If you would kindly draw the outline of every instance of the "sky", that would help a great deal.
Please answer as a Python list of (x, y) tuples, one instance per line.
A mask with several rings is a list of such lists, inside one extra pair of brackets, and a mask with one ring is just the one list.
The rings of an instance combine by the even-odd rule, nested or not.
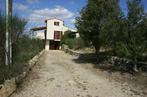
[[(74, 22), (75, 24), (75, 17), (79, 16), (79, 13), (82, 8), (87, 4), (87, 0), (13, 0), (13, 15), (19, 15), (19, 16), (28, 20), (28, 25), (27, 23), (26, 29), (28, 29), (28, 30), (33, 27), (45, 26), (45, 22), (43, 22), (47, 19), (56, 17), (57, 18), (64, 20), (66, 26), (70, 27), (75, 29)], [(127, 14), (127, 11), (126, 0), (120, 0), (120, 5), (123, 11)], [(5, 0), (0, 0), (0, 7), (4, 12), (5, 10)], [(146, 12), (147, 10), (147, 0), (143, 0), (143, 4), (145, 7)]]

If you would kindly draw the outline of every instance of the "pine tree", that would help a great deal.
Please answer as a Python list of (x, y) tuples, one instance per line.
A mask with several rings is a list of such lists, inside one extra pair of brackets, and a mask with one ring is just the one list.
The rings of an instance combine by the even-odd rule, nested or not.
[(135, 61), (134, 70), (138, 72), (137, 67), (136, 61), (137, 63), (138, 59), (141, 59), (146, 48), (146, 44), (145, 39), (146, 41), (145, 35), (147, 31), (147, 25), (145, 25), (146, 18), (146, 14), (145, 16), (143, 5), (141, 4), (142, 0), (128, 0), (127, 4), (128, 6), (128, 16), (127, 21), (128, 27), (127, 25), (128, 30), (127, 35), (126, 46), (131, 56), (130, 57)]
[(88, 0), (88, 2), (87, 6), (84, 7), (81, 12), (81, 16), (77, 18), (76, 26), (78, 30), (78, 31), (83, 39), (87, 40), (92, 43), (92, 44), (95, 48), (96, 52), (99, 52), (100, 47), (105, 44), (108, 39), (107, 40), (109, 34), (108, 32), (112, 33), (109, 30), (111, 29), (112, 32), (116, 30), (111, 28), (113, 24), (113, 28), (117, 28), (117, 25), (115, 23), (118, 18), (118, 17), (120, 14), (119, 4), (119, 0)]

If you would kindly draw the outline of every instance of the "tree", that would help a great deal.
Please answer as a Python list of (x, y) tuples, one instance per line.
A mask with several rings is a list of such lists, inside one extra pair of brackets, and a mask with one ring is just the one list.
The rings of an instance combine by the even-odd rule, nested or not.
[(110, 0), (108, 4), (110, 5), (107, 10), (109, 11), (107, 13), (106, 11), (105, 19), (106, 20), (102, 21), (102, 26), (100, 37), (101, 43), (103, 43), (103, 46), (107, 46), (107, 47), (112, 49), (113, 53), (116, 54), (118, 49), (117, 48), (118, 44), (120, 44), (120, 41), (124, 38), (120, 36), (122, 35), (121, 34), (124, 32), (125, 28), (124, 30), (125, 21), (125, 17), (124, 14), (121, 9), (119, 5), (119, 0)]
[[(9, 29), (10, 31), (8, 32), (11, 32), (12, 41), (12, 45), (14, 49), (15, 48), (14, 43), (16, 46), (16, 42), (20, 36), (21, 36), (24, 31), (25, 27), (27, 23), (27, 21), (26, 20), (21, 18), (17, 16), (12, 16), (11, 20), (10, 18), (11, 22), (10, 21), (11, 28)], [(1, 9), (0, 12), (0, 63), (3, 64), (5, 63), (4, 59), (5, 61), (5, 31), (6, 33), (5, 29), (6, 31), (6, 26), (5, 15), (3, 15)]]
[(4, 63), (5, 58), (4, 54), (5, 55), (4, 51), (5, 53), (5, 28), (6, 30), (5, 23), (5, 18), (0, 9), (0, 65), (4, 65), (5, 61)]
[[(81, 16), (76, 18), (76, 26), (81, 37), (85, 40), (87, 40), (92, 43), (92, 44), (95, 48), (97, 54), (99, 52), (100, 48), (106, 41), (108, 37), (107, 38), (108, 29), (106, 31), (106, 28), (109, 28), (114, 24), (111, 23), (115, 23), (114, 19), (118, 18), (118, 17), (120, 13), (119, 4), (119, 0), (88, 0), (88, 4), (81, 10)], [(115, 26), (117, 26), (116, 24)]]
[(11, 26), (10, 30), (12, 39), (12, 44), (16, 42), (19, 37), (21, 36), (25, 29), (26, 23), (27, 25), (27, 20), (19, 17), (16, 15), (12, 17), (11, 20), (10, 24)]
[(138, 72), (137, 67), (136, 61), (137, 63), (138, 59), (142, 58), (143, 53), (145, 53), (146, 48), (146, 44), (145, 40), (146, 40), (145, 34), (147, 33), (147, 25), (145, 24), (146, 18), (146, 14), (145, 16), (143, 5), (141, 3), (142, 0), (129, 0), (127, 1), (128, 9), (128, 13), (127, 24), (128, 24), (127, 26), (128, 30), (127, 34), (127, 38), (125, 42), (126, 48), (127, 48), (129, 53), (130, 53), (130, 57), (135, 61), (134, 70)]
[(124, 15), (120, 20), (118, 24), (120, 25), (119, 31), (113, 34), (111, 34), (112, 38), (111, 37), (110, 41), (113, 41), (112, 44), (117, 56), (129, 58), (133, 60), (134, 62), (134, 71), (138, 71), (137, 68), (137, 61), (142, 60), (144, 56), (144, 53), (146, 53), (147, 44), (146, 40), (147, 40), (146, 36), (147, 32), (147, 16), (145, 15), (143, 6), (141, 4), (141, 0), (128, 0), (127, 2), (128, 10), (128, 14), (125, 18)]
[[(115, 19), (117, 20), (116, 23), (111, 23), (119, 25), (115, 28), (112, 26), (105, 28), (111, 32), (111, 33), (109, 37), (110, 37), (108, 42), (113, 49), (115, 55), (120, 56), (118, 57), (123, 57), (132, 59), (134, 62), (134, 71), (138, 71), (137, 68), (137, 61), (144, 59), (144, 54), (146, 53), (147, 43), (147, 16), (144, 12), (144, 9), (141, 3), (142, 0), (128, 0), (127, 3), (128, 8), (128, 12), (127, 16), (124, 16), (123, 13), (119, 19)], [(112, 30), (115, 29), (114, 31)]]
[[(10, 24), (11, 25), (9, 30), (11, 30), (9, 32), (11, 33), (12, 43), (12, 55), (16, 55), (17, 53), (17, 46), (19, 42), (18, 42), (21, 36), (22, 36), (25, 29), (26, 23), (27, 25), (27, 20), (26, 20), (15, 15), (16, 16), (12, 16)], [(15, 61), (13, 59), (15, 58), (13, 58), (12, 61)]]

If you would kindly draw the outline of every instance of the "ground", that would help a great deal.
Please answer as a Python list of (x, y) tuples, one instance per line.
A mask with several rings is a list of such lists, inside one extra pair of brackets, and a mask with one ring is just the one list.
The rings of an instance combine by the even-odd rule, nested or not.
[(135, 95), (132, 91), (127, 90), (123, 90), (125, 85), (122, 86), (119, 82), (112, 80), (111, 81), (109, 77), (104, 77), (101, 75), (99, 75), (91, 70), (92, 69), (86, 68), (82, 65), (85, 64), (91, 64), (89, 63), (78, 63), (73, 60), (77, 59), (77, 57), (66, 54), (62, 51), (45, 51), (45, 52), (39, 60), (21, 86), (11, 97), (146, 97), (144, 96)]

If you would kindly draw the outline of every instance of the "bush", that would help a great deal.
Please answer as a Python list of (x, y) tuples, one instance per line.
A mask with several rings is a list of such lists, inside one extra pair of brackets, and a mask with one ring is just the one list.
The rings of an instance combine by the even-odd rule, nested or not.
[(14, 65), (16, 62), (16, 64), (24, 62), (29, 59), (30, 59), (39, 52), (43, 49), (43, 41), (38, 39), (32, 39), (32, 40), (29, 38), (25, 36), (23, 37), (18, 40), (17, 41), (14, 45), (13, 43), (13, 57), (14, 55), (13, 60)]
[(76, 36), (74, 32), (67, 31), (67, 33), (66, 31), (62, 39), (61, 43), (64, 44), (69, 45), (67, 46), (71, 49), (76, 49), (74, 50), (79, 49), (85, 47), (88, 43), (86, 45), (86, 43), (83, 39), (79, 37), (80, 38), (76, 38)]
[(0, 9), (0, 84), (3, 83), (6, 79), (10, 79), (12, 77), (16, 76), (21, 73), (23, 72), (24, 68), (24, 64), (39, 52), (43, 49), (43, 41), (38, 39), (34, 39), (32, 40), (28, 37), (23, 35), (24, 30), (27, 23), (27, 21), (26, 20), (21, 18), (16, 15), (17, 16), (12, 16), (10, 20), (10, 26), (11, 26), (9, 30), (10, 34), (12, 38), (12, 45), (13, 59), (13, 64), (6, 66), (5, 63), (5, 40), (6, 28), (5, 15), (1, 13), (3, 12)]
[(85, 45), (84, 41), (80, 38), (76, 38), (72, 39), (67, 39), (64, 44), (68, 45), (70, 49), (76, 49), (74, 50), (79, 49), (85, 47)]
[(13, 64), (10, 66), (0, 65), (0, 83), (2, 83), (7, 79), (8, 79), (12, 77), (18, 76), (19, 74), (23, 73), (25, 67), (25, 63), (35, 56), (37, 54), (43, 49), (43, 41), (38, 39), (32, 39), (32, 40), (29, 38), (25, 36), (24, 36), (20, 38), (13, 44)]
[(5, 19), (5, 15), (2, 14), (1, 9), (0, 12), (0, 84), (4, 82), (6, 79), (10, 79), (12, 77), (16, 76), (21, 73), (23, 72), (24, 68), (24, 64), (39, 52), (43, 49), (43, 41), (38, 39), (34, 39), (32, 40), (28, 37), (27, 36), (23, 36), (23, 31), (24, 33), (25, 26), (27, 23), (27, 21), (26, 20), (21, 18), (17, 16), (12, 16), (10, 26), (11, 24), (11, 29), (8, 29), (11, 31), (9, 31), (12, 38), (12, 44), (13, 60), (13, 64), (8, 66), (5, 65), (5, 36), (6, 28)]
[(13, 57), (14, 55), (13, 60), (13, 64), (12, 68), (13, 72), (13, 76), (17, 75), (21, 73), (22, 73), (22, 72), (24, 68), (24, 64), (29, 60), (35, 56), (37, 54), (43, 49), (43, 41), (38, 39), (32, 39), (32, 40), (29, 38), (25, 36), (21, 38), (12, 46), (14, 47), (13, 50)]

